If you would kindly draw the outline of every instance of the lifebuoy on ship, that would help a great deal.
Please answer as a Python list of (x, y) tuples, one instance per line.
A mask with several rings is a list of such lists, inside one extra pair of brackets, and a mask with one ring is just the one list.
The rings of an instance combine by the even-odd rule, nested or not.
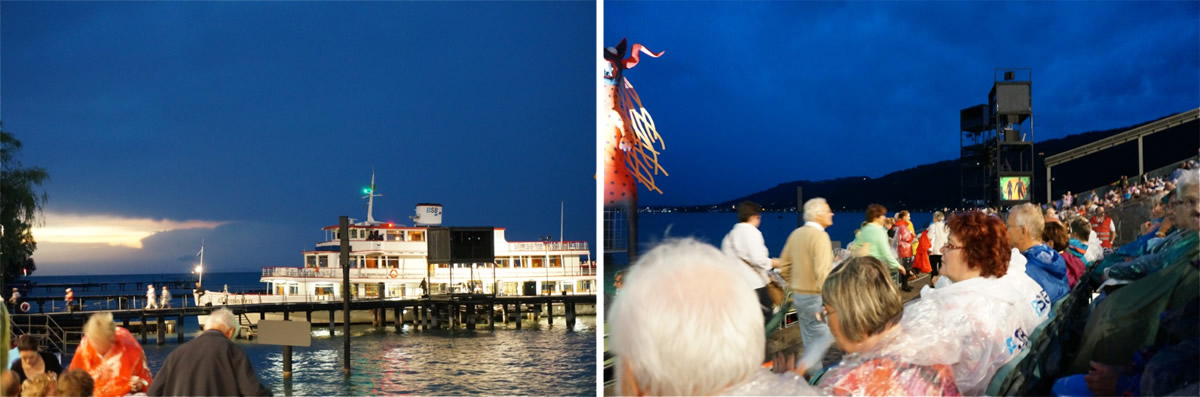
[(21, 312), (28, 312), (31, 308), (31, 304), (30, 306), (29, 302), (22, 302), (22, 305), (21, 303), (20, 308)]
[(395, 269), (391, 269), (391, 270), (389, 273), (390, 278), (397, 278), (399, 274), (397, 270)]

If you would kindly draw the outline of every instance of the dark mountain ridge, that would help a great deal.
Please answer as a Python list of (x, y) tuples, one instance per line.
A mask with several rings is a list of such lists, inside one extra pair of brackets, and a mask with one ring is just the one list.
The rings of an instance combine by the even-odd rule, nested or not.
[[(766, 190), (710, 205), (677, 207), (663, 206), (653, 208), (672, 208), (684, 212), (728, 211), (734, 204), (743, 200), (752, 200), (771, 210), (793, 210), (796, 206), (796, 187), (802, 187), (804, 199), (815, 197), (825, 197), (833, 208), (860, 211), (871, 203), (881, 203), (893, 212), (903, 209), (922, 211), (959, 206), (961, 194), (960, 168), (958, 159), (940, 161), (890, 173), (878, 178), (854, 176), (819, 181), (799, 180), (782, 183)], [(1137, 140), (1053, 167), (1053, 199), (1058, 199), (1069, 190), (1076, 193), (1101, 186), (1117, 180), (1123, 175), (1136, 175), (1138, 170)], [(1150, 171), (1196, 155), (1200, 145), (1200, 122), (1194, 120), (1143, 138), (1145, 171)], [(1033, 202), (1046, 202), (1044, 158), (1177, 114), (1173, 113), (1153, 120), (1121, 128), (1081, 133), (1035, 143), (1035, 152), (1040, 154), (1034, 162)]]

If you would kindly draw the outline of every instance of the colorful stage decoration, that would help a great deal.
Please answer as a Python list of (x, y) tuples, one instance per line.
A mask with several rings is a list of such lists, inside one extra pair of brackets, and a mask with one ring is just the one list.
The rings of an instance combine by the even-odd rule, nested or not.
[(651, 191), (662, 193), (654, 178), (659, 175), (668, 176), (667, 172), (659, 162), (659, 156), (665, 148), (665, 143), (648, 111), (644, 107), (634, 87), (624, 75), (625, 71), (637, 65), (642, 54), (657, 58), (663, 54), (653, 52), (641, 44), (633, 44), (626, 59), (626, 40), (622, 39), (616, 47), (605, 48), (603, 56), (607, 62), (604, 72), (604, 91), (607, 95), (606, 100), (611, 106), (606, 117), (608, 128), (602, 132), (604, 136), (604, 199), (606, 211), (618, 210), (624, 213), (628, 232), (627, 249), (631, 263), (636, 257), (637, 184), (641, 184)]

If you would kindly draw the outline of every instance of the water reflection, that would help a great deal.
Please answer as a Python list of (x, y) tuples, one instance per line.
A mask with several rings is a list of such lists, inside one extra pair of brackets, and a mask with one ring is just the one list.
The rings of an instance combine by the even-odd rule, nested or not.
[[(330, 337), (326, 327), (314, 326), (312, 346), (293, 348), (293, 374), (290, 382), (282, 378), (282, 347), (245, 342), (239, 342), (250, 357), (262, 383), (278, 395), (386, 395), (405, 394), (440, 395), (453, 394), (526, 395), (595, 395), (595, 377), (596, 329), (595, 316), (580, 316), (574, 328), (568, 329), (560, 316), (552, 326), (545, 321), (523, 321), (521, 330), (515, 330), (515, 324), (498, 325), (496, 330), (441, 330), (419, 331), (405, 325), (397, 332), (393, 327), (375, 328), (368, 326), (352, 326), (351, 377), (343, 376), (343, 342), (340, 326), (335, 337)], [(152, 340), (145, 347), (151, 371), (158, 371), (166, 357), (177, 345), (155, 346)]]

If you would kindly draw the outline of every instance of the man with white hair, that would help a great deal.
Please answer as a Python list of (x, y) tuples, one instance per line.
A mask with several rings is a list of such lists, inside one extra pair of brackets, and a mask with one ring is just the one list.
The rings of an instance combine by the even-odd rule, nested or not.
[(691, 239), (665, 242), (646, 253), (629, 269), (621, 298), (615, 301), (611, 310), (611, 350), (615, 355), (618, 395), (811, 395), (816, 391), (796, 373), (774, 374), (764, 368), (765, 335), (755, 293), (740, 283), (728, 282), (738, 277), (735, 272), (738, 259), (725, 255), (714, 247)]
[[(821, 292), (824, 282), (832, 269), (833, 255), (831, 239), (825, 229), (833, 224), (833, 212), (824, 198), (817, 197), (809, 200), (803, 204), (804, 225), (794, 230), (788, 237), (779, 260), (781, 271), (793, 290), (792, 300), (797, 311), (803, 345), (808, 349), (819, 341), (833, 338), (827, 325), (817, 319), (816, 315), (823, 307)], [(819, 365), (815, 368), (810, 368), (809, 373), (815, 373), (821, 369)]]
[(230, 310), (223, 308), (212, 312), (205, 325), (205, 331), (194, 339), (176, 348), (167, 358), (161, 370), (155, 375), (147, 393), (152, 396), (268, 396), (272, 393), (261, 385), (251, 364), (244, 351), (236, 344), (231, 341), (235, 336), (240, 326)]
[(1041, 237), (1045, 224), (1045, 219), (1038, 207), (1030, 203), (1026, 203), (1015, 206), (1010, 210), (1006, 225), (1010, 244), (1013, 248), (1017, 248), (1027, 260), (1026, 273), (1043, 288), (1050, 298), (1050, 302), (1054, 302), (1066, 295), (1069, 291), (1067, 271), (1065, 261), (1058, 253), (1041, 241)]

